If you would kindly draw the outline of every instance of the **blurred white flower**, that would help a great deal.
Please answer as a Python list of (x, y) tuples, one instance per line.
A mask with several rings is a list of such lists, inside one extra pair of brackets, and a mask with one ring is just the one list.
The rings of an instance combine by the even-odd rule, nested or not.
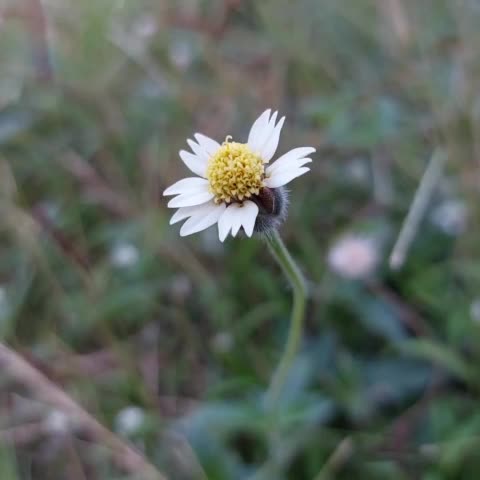
[(346, 166), (346, 175), (350, 178), (352, 182), (359, 184), (367, 184), (370, 178), (370, 171), (368, 165), (367, 160), (361, 157), (354, 157)]
[(43, 423), (45, 429), (48, 433), (63, 434), (67, 433), (71, 427), (71, 423), (68, 415), (64, 412), (60, 410), (52, 410), (45, 419)]
[(184, 40), (174, 40), (169, 44), (168, 54), (171, 62), (180, 70), (187, 70), (191, 64), (193, 60), (194, 54), (192, 47), (190, 43)]
[(431, 215), (431, 222), (446, 234), (452, 236), (457, 236), (461, 234), (466, 230), (468, 217), (468, 210), (466, 205), (462, 200), (454, 199), (445, 201), (436, 207), (434, 209)]
[(128, 243), (119, 243), (113, 247), (110, 256), (111, 263), (115, 266), (121, 268), (125, 268), (130, 267), (134, 265), (138, 262), (140, 255), (137, 247), (132, 244)]
[(147, 38), (152, 36), (156, 33), (158, 29), (158, 25), (156, 20), (154, 16), (146, 14), (137, 19), (134, 24), (132, 29), (135, 36)]
[(224, 354), (229, 352), (232, 350), (234, 343), (234, 339), (231, 333), (226, 331), (222, 331), (215, 334), (211, 341), (211, 346), (213, 351), (220, 354)]
[(477, 298), (471, 303), (470, 308), (470, 314), (471, 318), (474, 323), (480, 323), (480, 298)]
[(143, 409), (137, 406), (130, 406), (120, 410), (115, 419), (115, 429), (117, 433), (125, 435), (131, 435), (137, 433), (144, 423), (145, 421), (145, 413)]
[(352, 279), (356, 279), (365, 277), (372, 273), (379, 261), (378, 247), (377, 243), (371, 237), (349, 234), (336, 241), (329, 251), (327, 261), (331, 270), (343, 277)]

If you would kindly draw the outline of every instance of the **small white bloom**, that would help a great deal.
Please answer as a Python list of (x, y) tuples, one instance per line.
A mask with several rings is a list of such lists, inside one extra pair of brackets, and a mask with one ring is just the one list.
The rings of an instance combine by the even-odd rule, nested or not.
[(171, 61), (179, 70), (186, 70), (191, 64), (193, 60), (193, 52), (192, 47), (190, 43), (184, 40), (173, 40), (169, 46), (168, 54)]
[(446, 234), (452, 236), (457, 236), (463, 233), (467, 227), (468, 211), (467, 206), (460, 200), (453, 199), (445, 201), (436, 207), (432, 212), (431, 219), (434, 225), (435, 225)]
[(158, 30), (158, 25), (156, 19), (151, 15), (144, 15), (136, 20), (136, 21), (133, 25), (133, 32), (135, 36), (146, 38), (153, 36)]
[(45, 429), (48, 433), (63, 434), (67, 433), (71, 427), (71, 423), (68, 415), (64, 412), (60, 410), (52, 410), (45, 419), (43, 423)]
[(373, 271), (379, 260), (378, 251), (378, 247), (373, 239), (365, 236), (355, 235), (347, 235), (336, 242), (329, 251), (328, 258), (328, 263), (332, 271), (345, 278), (356, 279), (366, 277)]
[(137, 406), (130, 406), (121, 410), (117, 415), (115, 419), (115, 430), (119, 433), (125, 435), (129, 435), (137, 433), (144, 423), (145, 421), (145, 414), (143, 409)]
[(130, 267), (137, 263), (139, 259), (139, 252), (136, 246), (128, 243), (121, 243), (114, 246), (110, 256), (112, 264), (117, 267), (124, 268)]
[(359, 157), (355, 157), (351, 162), (347, 164), (346, 169), (347, 176), (355, 183), (360, 184), (367, 184), (370, 177), (370, 173), (366, 159)]
[[(309, 171), (305, 165), (313, 160), (307, 156), (316, 151), (311, 147), (296, 148), (279, 157), (273, 164), (268, 165), (276, 152), (285, 116), (277, 122), (278, 112), (271, 113), (270, 109), (261, 114), (251, 128), (247, 143), (231, 142), (228, 137), (222, 145), (210, 138), (198, 133), (194, 135), (196, 141), (187, 140), (192, 152), (182, 150), (179, 154), (185, 164), (198, 177), (191, 177), (180, 180), (165, 190), (164, 195), (176, 195), (168, 204), (168, 208), (178, 208), (177, 212), (171, 217), (171, 224), (187, 219), (180, 231), (180, 235), (185, 236), (198, 232), (218, 223), (219, 238), (223, 242), (229, 233), (235, 237), (242, 227), (248, 237), (252, 236), (260, 210), (259, 206), (263, 207), (262, 198), (267, 197), (269, 203), (277, 197), (271, 193), (264, 195), (265, 191), (270, 192), (288, 183), (295, 178)], [(274, 204), (268, 207), (273, 209), (277, 208)]]

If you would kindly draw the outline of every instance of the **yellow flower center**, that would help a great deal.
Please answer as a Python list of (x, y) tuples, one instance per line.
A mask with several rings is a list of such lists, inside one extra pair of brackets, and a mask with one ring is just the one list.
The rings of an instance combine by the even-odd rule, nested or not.
[(229, 136), (218, 150), (209, 160), (207, 168), (206, 176), (209, 182), (209, 189), (215, 196), (215, 202), (218, 203), (222, 202), (241, 201), (254, 195), (258, 195), (260, 190), (264, 185), (264, 165), (262, 159), (257, 155), (252, 152), (248, 145), (229, 141)]

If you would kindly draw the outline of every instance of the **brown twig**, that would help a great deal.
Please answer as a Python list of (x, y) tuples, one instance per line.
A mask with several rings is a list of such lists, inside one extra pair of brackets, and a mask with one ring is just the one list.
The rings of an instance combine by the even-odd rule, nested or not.
[(377, 4), (380, 11), (384, 17), (387, 23), (389, 32), (393, 33), (396, 42), (400, 48), (404, 48), (409, 45), (412, 37), (409, 21), (405, 7), (401, 0), (378, 0)]
[(354, 452), (354, 445), (351, 437), (348, 436), (341, 440), (325, 463), (320, 472), (315, 476), (315, 480), (328, 480), (334, 478), (339, 471), (348, 463)]
[(22, 445), (26, 445), (30, 443), (39, 439), (44, 434), (44, 430), (42, 425), (38, 422), (33, 422), (22, 425), (11, 427), (6, 429), (0, 430), (0, 442), (3, 442), (17, 446)]
[(70, 258), (83, 269), (88, 270), (90, 266), (89, 258), (87, 257), (86, 253), (81, 250), (72, 238), (67, 235), (61, 230), (55, 226), (43, 207), (39, 205), (32, 209), (32, 216), (47, 234), (54, 240), (56, 244), (65, 255)]
[(64, 412), (72, 418), (78, 426), (90, 434), (95, 440), (111, 449), (119, 466), (130, 473), (136, 475), (145, 480), (166, 480), (166, 477), (159, 472), (144, 456), (101, 424), (68, 395), (32, 366), (14, 351), (5, 345), (0, 343), (0, 368), (12, 378), (30, 389), (38, 399), (47, 403)]
[(44, 9), (40, 0), (26, 0), (27, 5), (30, 15), (28, 18), (28, 27), (31, 38), (31, 43), (33, 62), (37, 75), (39, 79), (48, 82), (52, 80), (54, 76), (48, 41), (46, 18)]
[(50, 82), (54, 78), (53, 70), (49, 46), (48, 46), (47, 23), (44, 8), (40, 0), (25, 0), (22, 6), (17, 5), (9, 7), (5, 7), (0, 10), (0, 19), (14, 18), (24, 22), (26, 29), (30, 36), (31, 47), (33, 63), (36, 75), (39, 80)]
[(111, 213), (121, 218), (129, 217), (134, 213), (131, 205), (126, 198), (114, 190), (104, 181), (93, 167), (88, 162), (75, 152), (71, 151), (61, 157), (60, 161), (63, 167), (67, 170), (81, 183), (84, 188), (85, 194), (93, 201), (101, 205)]

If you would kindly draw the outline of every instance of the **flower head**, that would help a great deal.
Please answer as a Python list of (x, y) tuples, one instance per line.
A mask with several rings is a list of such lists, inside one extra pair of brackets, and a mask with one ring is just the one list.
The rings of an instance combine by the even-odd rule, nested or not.
[(195, 134), (196, 141), (187, 140), (192, 152), (180, 150), (180, 157), (187, 166), (198, 177), (191, 177), (180, 180), (165, 190), (163, 195), (176, 195), (168, 204), (168, 208), (179, 208), (170, 220), (171, 224), (187, 219), (180, 231), (181, 236), (191, 235), (218, 223), (219, 239), (223, 242), (229, 233), (235, 237), (242, 227), (249, 238), (255, 231), (265, 231), (271, 228), (276, 228), (286, 213), (286, 193), (282, 187), (295, 178), (310, 170), (305, 165), (313, 160), (307, 156), (316, 150), (311, 147), (296, 148), (288, 152), (269, 165), (276, 151), (285, 117), (277, 121), (278, 112), (271, 113), (269, 108), (254, 123), (250, 131), (247, 143), (233, 142), (230, 136), (221, 144), (199, 133)]
[(128, 243), (120, 243), (115, 245), (111, 252), (110, 256), (111, 262), (114, 266), (121, 268), (125, 268), (130, 267), (134, 265), (138, 262), (140, 255), (138, 250), (136, 246), (132, 244)]
[(52, 410), (46, 417), (43, 422), (43, 426), (48, 433), (55, 434), (63, 434), (68, 433), (73, 426), (74, 421), (72, 419), (68, 414), (63, 411), (59, 410)]
[(366, 277), (374, 270), (379, 260), (378, 247), (372, 238), (365, 236), (349, 234), (338, 240), (331, 248), (328, 254), (328, 262), (330, 269), (342, 277), (352, 279), (358, 279)]
[(115, 430), (119, 433), (125, 435), (129, 435), (137, 433), (140, 429), (144, 423), (145, 419), (145, 413), (143, 409), (137, 406), (129, 406), (122, 409), (117, 415), (115, 419)]
[(454, 236), (460, 235), (467, 229), (469, 213), (466, 204), (459, 199), (451, 199), (443, 202), (434, 209), (431, 216), (431, 221), (447, 235)]

